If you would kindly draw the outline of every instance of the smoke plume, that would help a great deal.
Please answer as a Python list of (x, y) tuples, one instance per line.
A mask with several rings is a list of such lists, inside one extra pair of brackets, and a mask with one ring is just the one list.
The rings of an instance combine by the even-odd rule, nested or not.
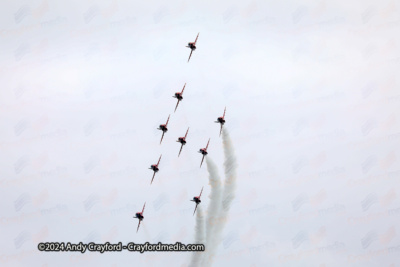
[[(225, 178), (224, 185), (222, 188), (221, 180), (218, 174), (218, 170), (216, 164), (210, 159), (209, 155), (206, 159), (207, 168), (209, 175), (209, 183), (211, 187), (211, 192), (209, 196), (210, 200), (207, 213), (206, 226), (206, 237), (205, 241), (206, 251), (197, 258), (196, 259), (196, 264), (201, 263), (201, 266), (211, 266), (214, 257), (218, 247), (222, 240), (222, 235), (224, 227), (228, 218), (228, 213), (231, 207), (235, 194), (237, 175), (237, 162), (231, 140), (229, 135), (225, 128), (222, 130), (223, 147), (225, 160), (224, 163), (224, 170)], [(198, 220), (196, 223), (196, 232), (198, 228)], [(194, 267), (199, 265), (190, 265)]]
[[(196, 214), (195, 238), (195, 244), (203, 244), (205, 243), (205, 239), (204, 226), (205, 228), (203, 214), (201, 206), (198, 206)], [(202, 252), (194, 252), (192, 255), (191, 262), (189, 266), (194, 267), (200, 266), (202, 256)]]

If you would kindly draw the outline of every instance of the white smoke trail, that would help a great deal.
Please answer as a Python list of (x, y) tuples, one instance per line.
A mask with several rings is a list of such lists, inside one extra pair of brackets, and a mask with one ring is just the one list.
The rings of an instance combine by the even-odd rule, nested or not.
[[(228, 218), (228, 213), (235, 195), (237, 172), (237, 162), (231, 140), (229, 134), (224, 128), (222, 133), (224, 154), (225, 158), (224, 164), (225, 176), (225, 181), (223, 190), (219, 185), (218, 190), (218, 204), (212, 207), (217, 211), (219, 216), (214, 216), (212, 221), (211, 233), (207, 233), (206, 246), (207, 251), (203, 259), (203, 266), (211, 266), (213, 259), (218, 247), (222, 240), (222, 232)], [(215, 166), (215, 173), (210, 171), (210, 181), (212, 180), (211, 176), (218, 175), (217, 171)], [(211, 224), (209, 219), (207, 227)], [(211, 201), (209, 205), (212, 205)]]
[(140, 226), (139, 232), (140, 231), (142, 227), (143, 229), (143, 230), (145, 234), (145, 236), (147, 240), (151, 240), (152, 238), (149, 232), (145, 222), (143, 221)]
[(209, 197), (210, 201), (209, 203), (207, 215), (206, 238), (208, 246), (212, 245), (213, 237), (213, 230), (215, 227), (220, 211), (221, 207), (222, 187), (221, 183), (221, 179), (218, 173), (218, 169), (216, 165), (209, 156), (206, 158), (207, 168), (209, 174), (209, 183), (211, 190)]
[(215, 249), (214, 244), (216, 243), (213, 235), (215, 224), (220, 212), (221, 206), (222, 189), (221, 180), (220, 176), (219, 176), (217, 167), (210, 157), (207, 157), (206, 160), (207, 168), (209, 175), (209, 183), (211, 190), (209, 197), (210, 201), (208, 207), (207, 213), (206, 236), (206, 251), (204, 252), (196, 259), (199, 265), (201, 266), (205, 265), (202, 262), (204, 256), (212, 253)]
[(232, 202), (235, 196), (236, 183), (237, 175), (237, 161), (235, 155), (233, 146), (229, 135), (225, 127), (222, 132), (223, 146), (224, 150), (225, 162), (224, 160), (225, 179), (223, 195), (222, 207), (222, 211), (226, 213), (229, 211)]
[[(196, 213), (196, 217), (195, 238), (195, 244), (203, 244), (205, 243), (205, 239), (204, 226), (205, 228), (204, 222), (204, 218), (201, 206), (198, 206)], [(191, 262), (189, 266), (191, 267), (195, 267), (200, 266), (202, 255), (203, 252), (193, 252)]]

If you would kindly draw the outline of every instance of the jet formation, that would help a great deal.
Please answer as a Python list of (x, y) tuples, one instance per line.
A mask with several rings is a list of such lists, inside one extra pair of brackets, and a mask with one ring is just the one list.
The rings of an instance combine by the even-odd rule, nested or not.
[(200, 169), (204, 160), (204, 157), (208, 154), (207, 150), (210, 140), (209, 138), (206, 148), (205, 146), (205, 148), (201, 148), (198, 152), (202, 154), (203, 155), (202, 160), (200, 165)]
[(174, 111), (175, 113), (177, 108), (179, 104), (179, 103), (183, 98), (183, 96), (182, 95), (186, 85), (186, 82), (181, 92), (176, 92), (173, 97), (176, 98), (177, 98), (177, 103)]
[[(162, 137), (161, 135), (160, 145), (161, 145), (165, 134), (168, 130), (168, 124), (170, 119), (170, 115), (169, 115), (165, 124), (160, 124), (157, 129), (162, 131)], [(175, 114), (179, 104), (183, 99), (183, 93), (187, 84), (185, 83), (181, 91), (174, 94), (173, 97), (177, 99), (177, 102), (174, 111)], [(184, 137), (178, 137), (177, 142), (181, 144), (178, 156), (179, 157), (182, 151), (183, 146), (187, 144), (187, 138), (189, 130), (189, 127), (188, 127)], [(153, 170), (153, 174), (150, 185), (152, 184), (156, 173), (160, 171), (159, 165), (161, 160), (162, 155), (161, 154), (157, 163), (158, 164), (152, 164), (149, 169)], [(193, 52), (197, 49), (196, 44), (199, 36), (199, 32), (194, 42), (189, 42), (187, 46), (191, 51), (187, 62), (189, 62)], [(139, 220), (137, 228), (137, 232), (138, 232), (140, 225), (144, 218), (143, 215), (146, 203), (145, 201), (142, 211), (135, 214), (134, 218), (136, 218)], [(202, 154), (202, 159), (200, 165), (200, 169), (206, 155), (209, 155), (207, 150), (210, 142), (210, 137), (205, 148), (201, 148), (198, 152)], [(222, 128), (226, 121), (225, 118), (226, 108), (225, 106), (224, 112), (222, 117), (218, 117), (216, 123), (221, 124), (219, 136), (220, 134), (221, 136)], [(193, 214), (194, 215), (197, 209), (197, 206), (201, 203), (200, 199), (203, 191), (203, 186), (199, 195), (194, 197), (191, 201), (195, 202), (196, 204)]]
[(192, 55), (193, 51), (195, 51), (197, 47), (196, 48), (196, 44), (199, 34), (199, 32), (194, 42), (189, 42), (187, 46), (185, 46), (191, 49), (191, 51), (188, 59), (188, 63)]
[(143, 214), (145, 207), (146, 203), (145, 202), (143, 207), (142, 212), (137, 212), (134, 217), (135, 218), (139, 219), (138, 225), (137, 228), (137, 232), (138, 232), (140, 225), (141, 222), (144, 218)]
[(183, 147), (186, 143), (186, 139), (189, 129), (190, 128), (188, 128), (184, 137), (179, 137), (177, 141), (177, 142), (181, 143), (181, 146), (178, 156), (179, 157), (181, 153)]
[(152, 166), (148, 169), (152, 169), (154, 173), (153, 174), (152, 180), (151, 181), (151, 185), (153, 181), (156, 173), (159, 171), (159, 168), (158, 168), (162, 155), (160, 155), (159, 159), (157, 164), (150, 165)]
[(225, 118), (224, 120), (226, 109), (226, 108), (225, 106), (224, 112), (222, 117), (218, 117), (217, 119), (218, 120), (214, 122), (219, 123), (221, 124), (220, 132), (220, 136), (221, 134), (223, 125), (225, 124)]
[(195, 209), (193, 215), (195, 214), (197, 207), (201, 202), (200, 198), (203, 190), (203, 186), (202, 188), (199, 196), (197, 196), (193, 197), (193, 199), (189, 201), (192, 201), (196, 203)]
[(170, 116), (168, 116), (167, 122), (165, 124), (161, 124), (158, 129), (159, 130), (161, 130), (163, 132), (162, 135), (160, 142), (161, 145), (165, 132), (166, 133), (168, 130), (168, 128), (167, 128)]

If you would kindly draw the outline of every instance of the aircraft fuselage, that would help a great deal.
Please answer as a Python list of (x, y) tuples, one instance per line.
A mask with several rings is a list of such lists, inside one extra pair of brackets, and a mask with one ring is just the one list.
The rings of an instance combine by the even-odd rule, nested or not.
[(177, 98), (180, 102), (183, 98), (183, 97), (181, 93), (175, 93), (175, 98)]
[(225, 123), (225, 119), (221, 117), (218, 118), (218, 123), (224, 124)]
[(166, 126), (164, 125), (160, 125), (159, 128), (161, 130), (164, 132), (167, 132), (168, 130)]
[(188, 47), (193, 50), (197, 49), (195, 48), (197, 47), (193, 44), (195, 43), (188, 43)]
[(201, 202), (201, 200), (197, 197), (193, 197), (193, 200), (196, 204), (200, 204)]
[(199, 152), (204, 155), (207, 155), (209, 153), (204, 149), (200, 149), (200, 151)]
[(158, 172), (159, 170), (159, 168), (155, 165), (151, 165), (151, 168), (154, 172)]

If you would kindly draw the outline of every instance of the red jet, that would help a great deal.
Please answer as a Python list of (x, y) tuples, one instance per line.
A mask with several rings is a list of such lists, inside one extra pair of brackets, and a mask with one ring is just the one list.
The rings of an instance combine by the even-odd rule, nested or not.
[(223, 116), (222, 117), (218, 117), (217, 119), (218, 120), (214, 122), (219, 123), (221, 124), (220, 135), (221, 135), (223, 124), (224, 126), (225, 121), (224, 116), (225, 118), (226, 107), (225, 107)]
[(141, 221), (144, 219), (143, 213), (145, 208), (145, 204), (146, 204), (145, 202), (142, 210), (142, 212), (137, 212), (133, 218), (135, 218), (139, 219), (138, 227), (137, 228), (137, 233), (140, 226)]
[(195, 42), (189, 42), (187, 47), (191, 49), (191, 51), (188, 61), (188, 63), (190, 59), (193, 51), (196, 50), (196, 44), (199, 34), (199, 32), (196, 38)]
[(178, 158), (180, 154), (184, 145), (186, 144), (186, 139), (189, 129), (190, 128), (188, 128), (186, 133), (184, 137), (179, 137), (177, 141), (177, 142), (181, 143), (181, 147), (178, 155)]
[(199, 196), (197, 197), (193, 197), (193, 199), (189, 201), (192, 201), (196, 203), (196, 205), (193, 215), (194, 215), (197, 208), (198, 204), (202, 203), (201, 202), (200, 198), (203, 190), (203, 186)]
[(151, 185), (152, 183), (156, 173), (159, 171), (158, 165), (159, 165), (161, 157), (163, 156), (161, 154), (158, 162), (157, 164), (150, 165), (152, 166), (148, 169), (152, 169), (154, 171), (153, 176), (151, 181)]
[(178, 102), (177, 101), (176, 107), (174, 112), (175, 112), (177, 108), (179, 103), (183, 98), (183, 97), (182, 95), (186, 85), (186, 82), (181, 92), (176, 92), (174, 96), (172, 97), (177, 98)]
[(162, 130), (163, 133), (162, 136), (160, 143), (160, 145), (163, 139), (163, 135), (164, 137), (165, 132), (169, 131), (168, 130), (167, 126), (169, 121), (170, 115), (169, 116), (167, 120), (166, 124), (162, 124), (156, 129)]
[(210, 140), (209, 138), (206, 148), (203, 148), (198, 151), (200, 153), (203, 155), (202, 162), (201, 160), (200, 168), (201, 168), (204, 158), (208, 153), (207, 150)]

